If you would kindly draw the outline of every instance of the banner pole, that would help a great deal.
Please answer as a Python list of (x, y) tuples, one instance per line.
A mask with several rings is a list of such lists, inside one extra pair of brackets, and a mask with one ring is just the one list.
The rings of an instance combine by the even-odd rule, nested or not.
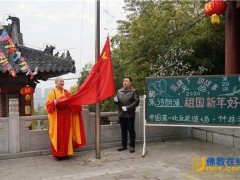
[(143, 98), (143, 144), (142, 157), (144, 157), (146, 153), (146, 122), (145, 111), (146, 111), (145, 107), (146, 95), (144, 95)]
[[(95, 109), (96, 107), (95, 114), (95, 137), (96, 155), (96, 159), (100, 159), (101, 157), (101, 151), (100, 132), (100, 104), (98, 103), (96, 103)], [(97, 62), (100, 54), (100, 0), (96, 0), (96, 18), (95, 22), (96, 27), (95, 44), (95, 62)]]

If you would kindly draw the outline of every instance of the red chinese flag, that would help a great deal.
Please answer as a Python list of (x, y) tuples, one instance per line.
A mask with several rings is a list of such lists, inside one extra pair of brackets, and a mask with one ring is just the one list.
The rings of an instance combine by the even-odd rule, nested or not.
[(109, 97), (114, 95), (115, 93), (113, 74), (111, 55), (109, 37), (108, 37), (105, 44), (100, 56), (98, 60), (83, 83), (75, 94), (68, 99), (64, 101), (58, 103), (59, 106), (66, 104), (71, 108), (74, 109), (79, 106), (82, 105), (86, 105), (95, 104)]

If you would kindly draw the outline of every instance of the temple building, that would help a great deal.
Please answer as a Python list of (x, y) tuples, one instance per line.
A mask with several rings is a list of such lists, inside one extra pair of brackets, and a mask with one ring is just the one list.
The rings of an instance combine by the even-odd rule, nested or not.
[[(34, 90), (40, 79), (45, 81), (50, 78), (66, 74), (75, 72), (75, 61), (71, 57), (68, 50), (65, 56), (65, 53), (58, 57), (58, 53), (53, 54), (54, 46), (48, 45), (46, 47), (43, 51), (24, 46), (23, 35), (20, 30), (20, 18), (8, 16), (8, 20), (11, 20), (11, 24), (1, 26), (0, 33), (2, 34), (1, 38), (7, 38), (8, 40), (1, 39), (0, 44), (0, 51), (1, 55), (0, 64), (0, 117), (7, 117), (8, 115), (9, 99), (13, 98), (17, 98), (19, 101), (19, 110), (20, 116), (33, 115), (33, 98), (27, 98), (23, 95), (20, 92), (22, 88), (27, 86)], [(15, 50), (11, 51), (11, 48), (5, 48), (15, 44)], [(12, 45), (10, 41), (10, 40), (12, 40)]]

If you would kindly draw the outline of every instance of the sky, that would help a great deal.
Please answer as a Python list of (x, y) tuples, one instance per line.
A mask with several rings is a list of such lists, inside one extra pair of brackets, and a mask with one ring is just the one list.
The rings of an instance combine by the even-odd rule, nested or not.
[[(42, 50), (48, 45), (55, 45), (54, 55), (57, 51), (60, 55), (68, 50), (69, 50), (72, 57), (75, 61), (76, 73), (70, 73), (62, 77), (65, 79), (65, 88), (69, 90), (71, 86), (75, 85), (80, 74), (80, 70), (88, 63), (94, 64), (95, 60), (95, 32), (96, 0), (87, 0), (61, 1), (51, 0), (33, 1), (35, 0), (27, 1), (10, 1), (12, 0), (4, 1), (0, 0), (1, 4), (1, 16), (0, 21), (4, 26), (11, 22), (11, 20), (7, 21), (9, 15), (18, 17), (20, 20), (20, 30), (23, 35), (24, 45), (35, 49)], [(117, 33), (117, 20), (122, 20), (126, 17), (123, 8), (124, 4), (123, 0), (100, 0), (100, 52), (104, 45), (107, 36), (109, 33), (110, 38)], [(55, 86), (53, 78), (46, 81), (47, 82), (42, 81), (36, 86), (42, 89)]]

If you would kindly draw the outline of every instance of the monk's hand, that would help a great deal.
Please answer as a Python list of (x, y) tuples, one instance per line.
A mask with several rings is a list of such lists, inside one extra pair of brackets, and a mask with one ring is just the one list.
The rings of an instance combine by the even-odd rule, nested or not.
[(54, 100), (54, 104), (56, 107), (57, 103), (57, 100), (55, 98)]

